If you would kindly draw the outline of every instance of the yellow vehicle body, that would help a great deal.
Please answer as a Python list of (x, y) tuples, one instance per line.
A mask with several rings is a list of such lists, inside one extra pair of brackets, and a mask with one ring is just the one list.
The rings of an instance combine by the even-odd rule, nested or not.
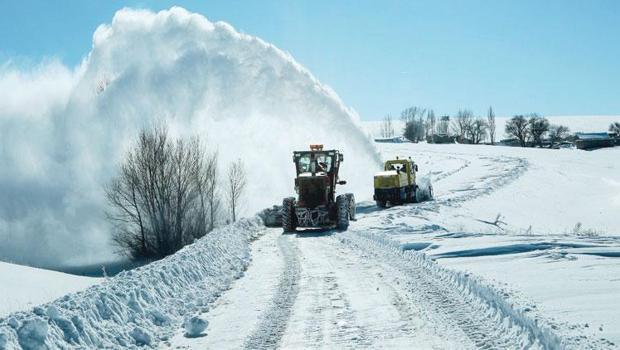
[(385, 161), (384, 170), (375, 174), (374, 179), (374, 198), (379, 206), (385, 206), (387, 202), (394, 204), (400, 204), (415, 201), (416, 181), (416, 177), (417, 165), (410, 159), (398, 159)]

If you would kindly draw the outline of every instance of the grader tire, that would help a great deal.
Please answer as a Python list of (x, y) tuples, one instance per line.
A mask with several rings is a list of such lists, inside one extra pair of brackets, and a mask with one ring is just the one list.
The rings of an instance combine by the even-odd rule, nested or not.
[(350, 193), (348, 193), (344, 195), (347, 196), (347, 197), (349, 201), (349, 219), (353, 221), (357, 220), (356, 219), (356, 206), (354, 194)]
[(297, 223), (295, 211), (295, 198), (290, 197), (283, 200), (282, 213), (282, 218), (283, 230), (285, 233), (290, 232), (296, 232)]
[(336, 222), (337, 229), (343, 231), (348, 229), (350, 215), (349, 210), (349, 198), (345, 195), (341, 195), (336, 197), (337, 217), (337, 224)]

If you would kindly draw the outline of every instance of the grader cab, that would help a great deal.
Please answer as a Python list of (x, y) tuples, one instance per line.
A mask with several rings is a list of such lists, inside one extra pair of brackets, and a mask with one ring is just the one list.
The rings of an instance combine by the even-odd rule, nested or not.
[(310, 151), (293, 151), (293, 160), (296, 169), (295, 188), (298, 196), (283, 199), (282, 217), (283, 232), (294, 232), (299, 228), (322, 228), (334, 226), (340, 230), (346, 230), (349, 225), (349, 221), (355, 219), (355, 200), (353, 194), (349, 193), (336, 195), (336, 186), (345, 185), (346, 181), (338, 179), (338, 173), (343, 160), (343, 155), (337, 150), (323, 150), (323, 145), (310, 145)]

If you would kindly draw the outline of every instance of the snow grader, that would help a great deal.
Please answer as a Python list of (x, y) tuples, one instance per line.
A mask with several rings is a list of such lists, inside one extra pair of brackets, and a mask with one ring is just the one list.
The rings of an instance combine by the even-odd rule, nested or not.
[(433, 199), (433, 192), (432, 185), (427, 181), (421, 183), (417, 181), (418, 165), (414, 163), (411, 159), (400, 159), (397, 156), (396, 159), (386, 161), (384, 165), (384, 171), (375, 174), (374, 179), (374, 199), (378, 207), (386, 207), (387, 203), (394, 205), (398, 205), (406, 203), (415, 203)]
[(335, 227), (339, 230), (347, 230), (350, 221), (355, 219), (356, 210), (354, 194), (350, 193), (336, 195), (336, 185), (345, 185), (346, 181), (338, 179), (338, 174), (340, 166), (343, 161), (343, 154), (336, 150), (323, 150), (323, 145), (310, 145), (310, 151), (293, 151), (293, 159), (296, 170), (295, 187), (298, 197), (292, 197), (284, 198), (282, 210), (282, 224), (284, 232), (294, 232), (299, 228), (320, 228)]

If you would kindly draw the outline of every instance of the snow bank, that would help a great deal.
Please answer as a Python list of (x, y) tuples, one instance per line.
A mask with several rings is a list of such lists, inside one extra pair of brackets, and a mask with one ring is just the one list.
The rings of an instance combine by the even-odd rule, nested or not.
[(68, 295), (51, 303), (39, 306), (28, 312), (18, 312), (0, 320), (0, 349), (24, 349), (81, 347), (94, 348), (116, 348), (145, 345), (169, 338), (176, 330), (183, 327), (185, 316), (207, 311), (210, 304), (236, 279), (242, 276), (250, 261), (250, 241), (258, 236), (264, 226), (258, 217), (220, 228), (169, 257), (140, 268), (120, 274), (101, 284), (80, 292)]
[(110, 24), (100, 26), (94, 34), (92, 51), (74, 71), (55, 63), (25, 73), (9, 65), (0, 68), (0, 96), (10, 96), (0, 100), (0, 196), (0, 257), (18, 262), (45, 264), (81, 254), (98, 261), (109, 258), (112, 251), (100, 248), (107, 244), (109, 235), (103, 212), (104, 207), (102, 187), (116, 171), (119, 161), (140, 128), (162, 120), (167, 121), (174, 135), (200, 134), (219, 153), (223, 172), (231, 161), (240, 158), (245, 162), (249, 178), (245, 208), (247, 214), (281, 202), (282, 198), (293, 193), (293, 177), (292, 150), (307, 149), (310, 143), (323, 143), (328, 148), (341, 149), (346, 157), (341, 176), (349, 182), (345, 189), (354, 192), (360, 198), (368, 195), (373, 173), (379, 165), (377, 151), (361, 128), (357, 114), (345, 106), (332, 90), (318, 81), (287, 53), (258, 38), (238, 32), (225, 22), (212, 23), (202, 16), (174, 6), (169, 10), (159, 12), (125, 9), (118, 11)]

